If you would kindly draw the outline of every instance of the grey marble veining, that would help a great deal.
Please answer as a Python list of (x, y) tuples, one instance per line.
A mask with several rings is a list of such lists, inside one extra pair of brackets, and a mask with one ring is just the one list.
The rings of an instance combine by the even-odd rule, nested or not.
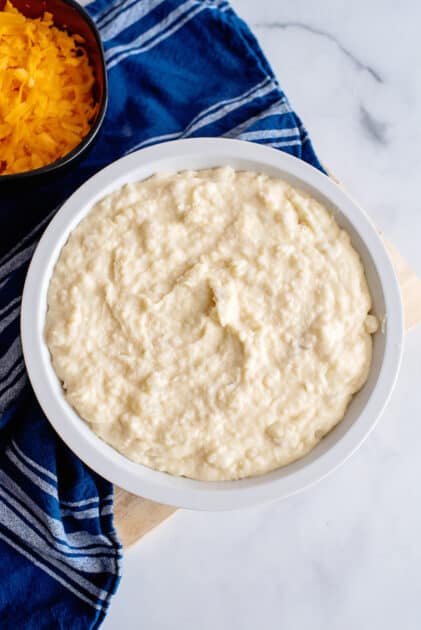
[(364, 105), (360, 105), (360, 119), (361, 125), (371, 139), (381, 145), (387, 145), (388, 143), (387, 134), (388, 124), (384, 122), (378, 120), (368, 111)]
[(356, 69), (365, 71), (376, 81), (379, 83), (384, 83), (384, 80), (379, 73), (371, 66), (362, 61), (350, 50), (342, 44), (336, 36), (328, 32), (305, 23), (293, 21), (289, 22), (282, 22), (273, 21), (269, 22), (259, 22), (251, 25), (251, 27), (257, 31), (261, 29), (279, 30), (292, 29), (304, 30), (306, 32), (316, 36), (321, 37), (333, 43), (342, 54), (354, 65)]

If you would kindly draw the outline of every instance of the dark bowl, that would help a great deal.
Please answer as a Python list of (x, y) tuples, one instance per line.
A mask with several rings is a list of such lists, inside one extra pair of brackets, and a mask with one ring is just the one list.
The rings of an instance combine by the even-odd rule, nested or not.
[[(95, 81), (93, 92), (95, 100), (100, 104), (94, 121), (89, 132), (78, 145), (63, 157), (43, 167), (14, 174), (0, 175), (0, 186), (4, 184), (27, 183), (39, 177), (43, 179), (48, 175), (59, 170), (64, 170), (79, 160), (92, 145), (96, 138), (105, 116), (108, 98), (108, 84), (103, 47), (98, 30), (88, 13), (75, 0), (9, 0), (17, 9), (27, 17), (34, 18), (41, 17), (46, 10), (53, 15), (54, 24), (59, 28), (73, 34), (81, 35), (85, 41), (85, 47), (94, 71)], [(0, 11), (3, 8), (6, 0), (0, 0)]]

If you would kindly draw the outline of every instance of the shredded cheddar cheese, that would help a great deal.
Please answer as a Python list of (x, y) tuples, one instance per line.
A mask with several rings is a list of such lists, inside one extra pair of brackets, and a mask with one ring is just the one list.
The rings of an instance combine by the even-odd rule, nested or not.
[(0, 174), (11, 174), (35, 169), (49, 164), (64, 156), (80, 143), (89, 131), (96, 113), (97, 105), (93, 97), (94, 73), (83, 45), (84, 41), (80, 35), (72, 35), (53, 26), (52, 14), (45, 12), (42, 18), (32, 19), (26, 17), (16, 10), (8, 0), (3, 11), (0, 11)]

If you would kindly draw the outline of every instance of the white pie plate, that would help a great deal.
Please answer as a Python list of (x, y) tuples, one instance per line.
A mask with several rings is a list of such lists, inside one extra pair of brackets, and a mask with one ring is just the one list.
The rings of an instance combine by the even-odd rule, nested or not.
[[(396, 380), (401, 359), (403, 340), (403, 317), (399, 287), (390, 261), (378, 233), (366, 215), (332, 180), (304, 162), (272, 148), (237, 140), (203, 138), (168, 142), (138, 151), (111, 164), (82, 185), (64, 204), (47, 228), (34, 254), (26, 279), (22, 303), (21, 327), (23, 351), (30, 380), (40, 404), (53, 427), (69, 447), (90, 467), (108, 480), (129, 491), (155, 501), (192, 509), (215, 510), (236, 509), (287, 497), (320, 480), (344, 462), (360, 445), (374, 427), (390, 396)], [(156, 471), (130, 461), (96, 436), (65, 400), (61, 386), (52, 367), (43, 332), (47, 305), (47, 289), (57, 258), (70, 233), (98, 200), (126, 183), (141, 180), (159, 171), (175, 171), (215, 167), (228, 164), (237, 169), (258, 171), (282, 178), (308, 192), (331, 209), (340, 225), (347, 230), (363, 261), (373, 300), (373, 310), (383, 323), (381, 330), (375, 334), (373, 359), (367, 383), (352, 401), (343, 420), (308, 455), (292, 464), (261, 476), (228, 482), (206, 482), (187, 479)]]

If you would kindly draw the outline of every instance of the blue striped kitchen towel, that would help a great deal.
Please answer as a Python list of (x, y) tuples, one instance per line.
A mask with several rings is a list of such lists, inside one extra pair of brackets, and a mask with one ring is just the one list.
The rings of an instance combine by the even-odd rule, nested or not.
[(62, 201), (92, 174), (120, 156), (157, 142), (179, 138), (203, 136), (235, 137), (266, 144), (297, 156), (322, 170), (303, 126), (289, 104), (249, 28), (235, 15), (226, 0), (97, 0), (88, 7), (101, 32), (106, 52), (110, 96), (107, 116), (98, 141), (88, 157), (74, 171), (58, 175), (53, 182), (0, 191), (0, 562), (0, 628), (68, 628), (73, 630), (99, 627), (120, 579), (121, 547), (113, 526), (112, 486), (81, 463), (57, 437), (43, 414), (28, 383), (23, 362), (19, 334), (20, 299), (27, 267), (40, 235)]

